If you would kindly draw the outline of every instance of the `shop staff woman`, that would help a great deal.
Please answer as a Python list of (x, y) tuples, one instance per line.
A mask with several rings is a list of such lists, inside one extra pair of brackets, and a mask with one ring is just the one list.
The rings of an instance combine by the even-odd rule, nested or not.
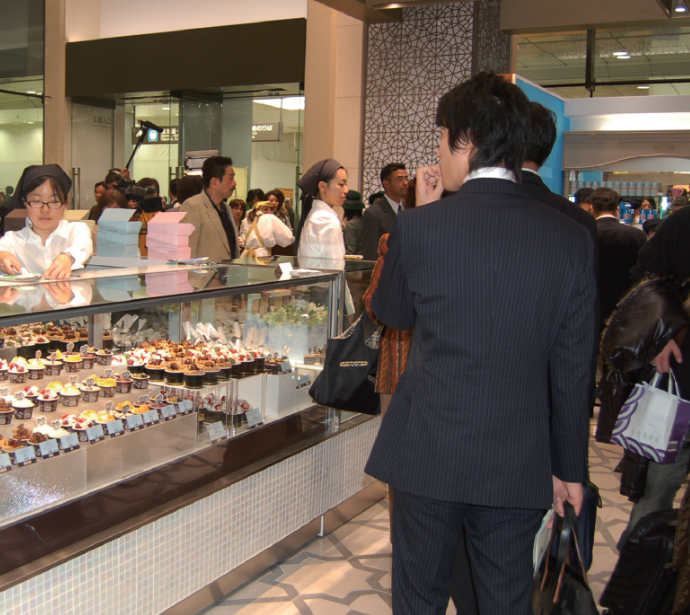
[(42, 279), (68, 279), (72, 270), (81, 268), (93, 252), (91, 232), (86, 224), (62, 220), (72, 183), (66, 173), (57, 165), (32, 165), (25, 169), (20, 179), (13, 198), (27, 209), (26, 227), (16, 232), (7, 232), (0, 240), (0, 270), (9, 275), (28, 273), (42, 274)]

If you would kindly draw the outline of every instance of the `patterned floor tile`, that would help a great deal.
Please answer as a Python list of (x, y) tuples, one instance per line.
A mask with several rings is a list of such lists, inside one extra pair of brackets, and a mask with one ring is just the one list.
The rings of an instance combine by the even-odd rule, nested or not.
[[(327, 536), (314, 540), (293, 556), (274, 566), (261, 576), (228, 596), (216, 606), (206, 610), (204, 615), (391, 615), (391, 551), (387, 502), (383, 500)], [(616, 543), (627, 524), (632, 504), (618, 492), (620, 475), (613, 472), (622, 457), (622, 448), (598, 443), (592, 438), (590, 444), (590, 472), (592, 480), (600, 489), (603, 506), (598, 512), (593, 563), (588, 576), (597, 602), (617, 561)], [(456, 615), (451, 602), (447, 615)]]

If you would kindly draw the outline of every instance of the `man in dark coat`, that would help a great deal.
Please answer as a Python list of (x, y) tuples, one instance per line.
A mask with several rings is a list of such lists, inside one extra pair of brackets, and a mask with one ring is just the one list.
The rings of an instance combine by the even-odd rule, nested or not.
[[(441, 131), (440, 166), (418, 170), (418, 204), (431, 203), (401, 213), (389, 236), (389, 250), (371, 307), (383, 324), (399, 330), (416, 329), (407, 367), (399, 382), (367, 463), (366, 472), (394, 488), (392, 597), (394, 614), (434, 615), (445, 612), (453, 560), (464, 527), (480, 613), (532, 614), (532, 543), (545, 511), (553, 505), (562, 514), (564, 500), (580, 511), (586, 474), (591, 360), (597, 332), (592, 238), (581, 225), (527, 197), (518, 184), (529, 132), (529, 102), (519, 88), (494, 74), (481, 73), (440, 98), (436, 121)], [(445, 189), (456, 194), (435, 203)]]
[(637, 261), (640, 250), (647, 241), (645, 233), (641, 230), (619, 222), (617, 215), (620, 198), (617, 192), (609, 188), (597, 188), (590, 197), (597, 224), (597, 244), (599, 260), (598, 285), (600, 301), (602, 326), (611, 315), (616, 305), (631, 285), (630, 273)]
[(376, 261), (378, 254), (378, 247), (380, 239), (383, 235), (389, 233), (398, 215), (403, 209), (403, 201), (409, 184), (408, 173), (404, 164), (400, 163), (392, 163), (386, 165), (381, 172), (381, 182), (385, 191), (384, 195), (373, 203), (364, 213), (362, 219), (361, 253), (365, 260)]
[(557, 126), (553, 112), (536, 102), (530, 102), (531, 129), (526, 157), (522, 170), (522, 188), (532, 198), (560, 212), (586, 228), (592, 237), (596, 240), (597, 227), (594, 217), (579, 206), (564, 197), (553, 192), (548, 188), (540, 176), (539, 171), (551, 153), (557, 137)]

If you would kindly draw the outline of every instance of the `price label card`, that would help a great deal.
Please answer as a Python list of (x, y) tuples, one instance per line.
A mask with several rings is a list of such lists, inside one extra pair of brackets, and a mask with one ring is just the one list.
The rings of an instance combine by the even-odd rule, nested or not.
[(105, 434), (102, 425), (99, 424), (85, 430), (86, 431), (87, 438), (90, 444), (91, 444), (105, 440)]
[(226, 431), (224, 425), (220, 422), (214, 422), (216, 423), (207, 424), (206, 427), (207, 433), (212, 445), (227, 438)]
[(8, 453), (0, 454), (0, 473), (4, 473), (12, 471), (12, 464)]
[(251, 429), (263, 425), (263, 416), (261, 410), (257, 408), (253, 408), (246, 411), (245, 415), (246, 415), (248, 426)]
[(143, 420), (141, 415), (135, 414), (125, 419), (127, 429), (133, 432), (144, 428)]
[(59, 455), (58, 442), (54, 439), (50, 439), (44, 442), (43, 442), (38, 445), (39, 450), (39, 454), (41, 458), (46, 459)]
[(106, 428), (107, 432), (110, 437), (117, 437), (122, 435), (125, 433), (122, 419), (116, 419), (116, 420), (106, 423)]
[(164, 421), (174, 420), (177, 416), (177, 412), (174, 405), (168, 405), (161, 408), (161, 414)]
[(160, 418), (157, 410), (151, 410), (146, 412), (141, 415), (145, 424), (147, 425), (152, 425), (160, 423)]
[(178, 405), (180, 415), (185, 415), (190, 414), (193, 410), (193, 404), (192, 400), (187, 399), (182, 401)]
[(289, 361), (284, 361), (280, 363), (281, 371), (283, 373), (288, 373), (292, 371), (292, 367)]
[(37, 462), (33, 446), (28, 446), (28, 447), (17, 449), (14, 453), (16, 464), (19, 467), (21, 467), (32, 464)]
[(64, 452), (69, 452), (74, 450), (78, 450), (80, 447), (78, 436), (75, 432), (66, 436), (60, 438), (60, 449)]

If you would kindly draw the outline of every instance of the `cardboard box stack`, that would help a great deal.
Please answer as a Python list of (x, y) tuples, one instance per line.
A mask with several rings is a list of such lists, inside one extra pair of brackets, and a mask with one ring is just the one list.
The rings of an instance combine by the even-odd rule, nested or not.
[(130, 222), (133, 211), (129, 209), (108, 208), (104, 210), (98, 222), (97, 251), (97, 256), (135, 258), (140, 256), (138, 244), (142, 222)]
[(185, 215), (185, 212), (160, 212), (148, 224), (147, 240), (148, 258), (157, 260), (162, 259), (172, 260), (181, 259), (187, 259), (191, 257), (191, 249), (189, 245), (189, 237), (195, 229), (193, 225), (180, 222)]

